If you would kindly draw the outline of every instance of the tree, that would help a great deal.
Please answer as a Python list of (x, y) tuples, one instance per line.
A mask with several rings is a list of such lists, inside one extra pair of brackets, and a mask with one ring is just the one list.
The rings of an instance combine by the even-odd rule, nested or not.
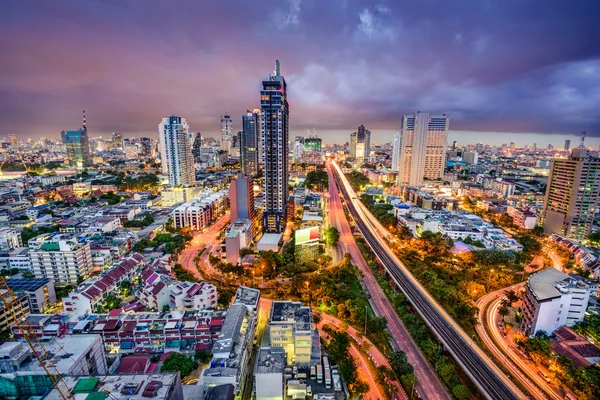
[(393, 371), (398, 379), (406, 375), (412, 374), (414, 370), (412, 366), (408, 361), (406, 353), (402, 351), (392, 350), (388, 356), (388, 360)]
[(591, 233), (588, 237), (588, 239), (593, 246), (600, 246), (600, 231), (598, 231)]
[(510, 310), (507, 306), (503, 305), (499, 308), (498, 312), (503, 318), (503, 322), (505, 318), (505, 317), (509, 315), (510, 314)]
[(35, 274), (34, 276), (33, 272), (29, 271), (26, 271), (21, 274), (21, 276), (24, 278), (29, 278), (27, 279), (34, 278), (35, 278)]
[(316, 310), (314, 310), (313, 313), (313, 323), (316, 325), (320, 324), (320, 323), (322, 320), (322, 316), (320, 312)]
[(467, 400), (471, 398), (472, 396), (471, 392), (469, 390), (465, 385), (461, 384), (457, 384), (452, 387), (452, 393), (454, 397), (460, 400)]
[(193, 372), (199, 366), (199, 362), (191, 358), (179, 353), (172, 353), (162, 362), (161, 372), (180, 372), (182, 378), (187, 376)]
[(517, 294), (514, 290), (506, 290), (504, 293), (511, 305), (519, 300), (519, 298)]
[(329, 226), (325, 231), (325, 235), (324, 233), (326, 244), (332, 247), (335, 247), (339, 241), (340, 235), (339, 231), (334, 227), (333, 226)]
[(212, 358), (212, 353), (208, 350), (201, 350), (195, 352), (194, 358), (203, 364), (206, 364), (210, 362)]

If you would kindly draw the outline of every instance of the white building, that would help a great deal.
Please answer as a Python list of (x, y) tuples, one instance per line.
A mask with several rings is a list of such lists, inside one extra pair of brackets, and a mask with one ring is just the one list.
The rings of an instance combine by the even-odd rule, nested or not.
[(194, 230), (200, 230), (212, 224), (216, 218), (225, 212), (229, 205), (228, 189), (224, 189), (216, 193), (208, 191), (202, 193), (194, 199), (179, 206), (173, 210), (172, 215), (175, 228), (189, 227)]
[(463, 155), (463, 160), (467, 163), (473, 165), (477, 165), (478, 161), (478, 153), (474, 151), (472, 152), (464, 152)]
[(532, 336), (539, 331), (544, 331), (549, 335), (555, 330), (565, 325), (572, 326), (578, 322), (583, 321), (590, 297), (596, 295), (598, 287), (596, 283), (578, 276), (570, 276), (552, 267), (529, 276), (526, 288), (526, 292), (523, 304), (523, 320), (521, 327), (525, 334)]
[(161, 191), (161, 200), (162, 206), (167, 207), (171, 207), (178, 204), (183, 203), (190, 201), (194, 197), (195, 189), (191, 187), (173, 187)]
[(21, 247), (23, 246), (21, 233), (12, 228), (6, 227), (0, 227), (0, 250), (10, 250)]
[(216, 287), (212, 284), (205, 282), (196, 283), (184, 282), (177, 282), (176, 284), (170, 285), (170, 309), (182, 312), (190, 312), (216, 308), (218, 300)]
[(282, 347), (287, 355), (288, 363), (303, 366), (308, 366), (311, 360), (313, 335), (312, 312), (310, 307), (304, 306), (301, 302), (283, 301), (273, 301), (268, 325), (269, 329), (270, 347)]
[(255, 400), (266, 400), (281, 399), (285, 398), (284, 391), (285, 351), (279, 347), (266, 347), (260, 348), (257, 357), (257, 363), (254, 375), (255, 389)]
[(392, 157), (391, 170), (397, 172), (399, 169), (401, 155), (402, 145), (402, 133), (399, 132), (394, 134), (392, 153)]
[(229, 152), (232, 145), (233, 134), (232, 125), (232, 121), (231, 116), (226, 114), (226, 115), (221, 116), (221, 132), (220, 149)]
[(443, 234), (441, 235), (447, 236), (454, 240), (463, 240), (468, 237), (475, 241), (483, 239), (483, 232), (477, 228), (462, 225), (458, 225), (450, 223), (444, 223), (439, 225), (439, 231)]
[(234, 264), (237, 264), (240, 256), (240, 250), (249, 247), (252, 242), (252, 221), (245, 219), (238, 219), (231, 224), (228, 229), (225, 240), (227, 262)]
[(89, 243), (80, 243), (74, 238), (69, 235), (56, 235), (46, 240), (36, 241), (29, 241), (31, 264), (34, 275), (38, 278), (49, 278), (53, 280), (55, 284), (77, 284), (79, 278), (87, 278), (93, 271), (93, 266), (90, 247)]
[(164, 119), (158, 126), (162, 168), (163, 173), (168, 174), (169, 178), (169, 186), (192, 186), (195, 182), (195, 172), (193, 158), (191, 151), (191, 144), (189, 136), (189, 126), (184, 118), (176, 116), (170, 116)]
[(417, 112), (416, 114), (405, 115), (403, 119), (400, 142), (398, 176), (398, 184), (402, 186), (422, 186), (424, 178), (435, 180), (442, 178), (444, 173), (446, 146), (449, 122), (448, 116)]

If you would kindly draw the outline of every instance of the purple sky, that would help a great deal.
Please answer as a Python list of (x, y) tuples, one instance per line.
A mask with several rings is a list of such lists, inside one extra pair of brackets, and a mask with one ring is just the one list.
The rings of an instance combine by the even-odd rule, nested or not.
[[(157, 123), (170, 113), (186, 117), (193, 130), (215, 136), (219, 128), (219, 115), (228, 112), (234, 117), (234, 128), (239, 130), (242, 112), (258, 105), (260, 83), (274, 68), (274, 58), (280, 58), (289, 89), (291, 136), (314, 127), (326, 141), (348, 141), (348, 134), (362, 123), (372, 130), (375, 142), (384, 142), (399, 127), (402, 114), (416, 110), (449, 113), (453, 131), (524, 132), (575, 134), (585, 129), (589, 136), (600, 137), (600, 3), (596, 0), (472, 0), (415, 0), (363, 1), (341, 0), (195, 0), (191, 1), (61, 0), (57, 2), (22, 0), (5, 3), (0, 14), (0, 137), (13, 133), (21, 137), (59, 137), (59, 131), (79, 127), (82, 109), (86, 108), (91, 136), (120, 131), (129, 136), (157, 136)], [(495, 143), (503, 139), (491, 134), (481, 140)]]

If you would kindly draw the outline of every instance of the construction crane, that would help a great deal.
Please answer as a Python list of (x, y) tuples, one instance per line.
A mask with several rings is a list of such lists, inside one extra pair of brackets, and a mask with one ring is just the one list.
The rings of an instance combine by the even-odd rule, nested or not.
[(11, 316), (16, 326), (31, 349), (33, 354), (36, 358), (47, 375), (60, 396), (64, 400), (71, 400), (75, 397), (69, 388), (68, 388), (56, 366), (50, 360), (51, 358), (34, 333), (34, 329), (29, 323), (27, 318), (22, 318), (25, 314), (21, 303), (18, 297), (9, 287), (4, 277), (0, 276), (0, 299)]

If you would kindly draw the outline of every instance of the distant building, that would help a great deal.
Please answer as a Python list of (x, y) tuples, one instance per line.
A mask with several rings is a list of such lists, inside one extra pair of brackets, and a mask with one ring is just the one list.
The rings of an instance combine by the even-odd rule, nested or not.
[(585, 240), (589, 236), (600, 201), (600, 159), (590, 155), (585, 148), (580, 147), (573, 150), (571, 156), (567, 159), (552, 159), (550, 171), (544, 202), (543, 217), (543, 225), (545, 233), (556, 233), (577, 240)]
[(354, 158), (360, 163), (367, 161), (370, 153), (370, 142), (371, 132), (364, 127), (364, 125), (360, 125), (357, 130), (351, 134), (350, 150), (350, 157)]
[(571, 142), (570, 140), (565, 140), (564, 146), (564, 150), (565, 152), (569, 151)]
[(253, 177), (258, 173), (259, 159), (260, 114), (259, 108), (252, 111), (248, 110), (246, 114), (242, 116), (242, 129), (240, 137), (240, 151), (241, 171), (244, 175)]
[(226, 114), (221, 117), (220, 121), (221, 125), (221, 135), (220, 146), (221, 150), (226, 151), (228, 154), (232, 145), (233, 137), (232, 119), (230, 115)]
[(195, 163), (200, 163), (202, 162), (201, 158), (201, 154), (202, 140), (201, 132), (197, 132), (194, 138), (192, 146), (192, 152), (193, 158)]
[(322, 140), (321, 138), (313, 137), (308, 137), (310, 138), (305, 138), (303, 143), (305, 152), (306, 151), (315, 151), (320, 152), (322, 148)]
[(465, 162), (471, 165), (477, 165), (478, 161), (478, 153), (476, 152), (464, 152), (462, 157)]
[(186, 120), (181, 117), (172, 115), (163, 119), (158, 126), (162, 166), (162, 172), (169, 175), (169, 186), (192, 186), (195, 182), (195, 172), (190, 140), (188, 131), (189, 127)]
[(398, 184), (402, 186), (422, 186), (424, 179), (435, 180), (442, 178), (444, 173), (447, 135), (448, 135), (449, 120), (447, 115), (431, 115), (427, 113), (418, 112), (414, 114), (404, 115), (400, 140), (401, 144), (400, 152)]
[(402, 134), (399, 132), (394, 134), (393, 144), (392, 151), (392, 155), (391, 170), (393, 171), (397, 171), (399, 170), (400, 162), (400, 156), (402, 148)]
[(523, 319), (521, 328), (526, 335), (533, 336), (539, 331), (544, 331), (549, 335), (562, 326), (572, 326), (578, 322), (583, 321), (590, 297), (595, 296), (598, 288), (597, 284), (581, 277), (568, 275), (554, 268), (549, 268), (530, 276), (527, 282), (525, 295), (522, 308), (523, 312)]
[(91, 158), (89, 141), (86, 127), (84, 126), (83, 128), (75, 130), (66, 130), (64, 136), (67, 153), (67, 157), (70, 166), (80, 170), (92, 165), (92, 160)]

